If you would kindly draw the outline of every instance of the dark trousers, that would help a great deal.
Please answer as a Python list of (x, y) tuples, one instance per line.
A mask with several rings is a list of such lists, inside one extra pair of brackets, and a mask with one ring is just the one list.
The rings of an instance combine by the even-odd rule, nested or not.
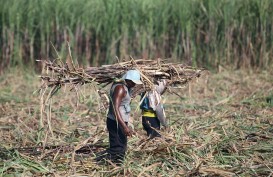
[[(125, 153), (127, 149), (127, 137), (124, 133), (123, 128), (119, 125), (118, 125), (116, 121), (111, 119), (107, 118), (107, 128), (109, 132), (109, 140), (110, 146), (107, 150), (108, 154), (110, 155), (110, 159), (113, 161), (121, 161), (124, 159)], [(126, 124), (127, 126), (127, 123)]]
[(144, 129), (147, 133), (147, 136), (151, 137), (149, 138), (159, 137), (161, 136), (157, 130), (161, 129), (160, 128), (160, 122), (157, 117), (150, 117), (142, 116), (142, 124)]

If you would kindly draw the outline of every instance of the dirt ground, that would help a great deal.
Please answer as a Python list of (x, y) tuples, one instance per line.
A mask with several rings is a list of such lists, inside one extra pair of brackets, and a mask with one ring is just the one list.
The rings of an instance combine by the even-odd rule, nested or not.
[(107, 106), (95, 90), (99, 89), (94, 85), (86, 85), (75, 91), (69, 86), (63, 88), (51, 98), (47, 97), (49, 89), (43, 92), (39, 91), (40, 81), (38, 75), (31, 72), (12, 70), (0, 77), (0, 135), (1, 139), (0, 166), (0, 175), (47, 176), (77, 176), (81, 175), (90, 176), (204, 176), (273, 176), (273, 73), (268, 71), (246, 71), (238, 70), (234, 71), (224, 70), (220, 72), (204, 74), (201, 78), (182, 88), (169, 90), (163, 97), (166, 114), (170, 125), (168, 129), (162, 130), (163, 138), (148, 141), (140, 121), (141, 116), (138, 107), (139, 97), (135, 98), (132, 103), (133, 110), (132, 115), (135, 135), (129, 139), (127, 156), (122, 166), (111, 165), (99, 165), (94, 162), (94, 153), (106, 148), (108, 144), (107, 130), (105, 124)]

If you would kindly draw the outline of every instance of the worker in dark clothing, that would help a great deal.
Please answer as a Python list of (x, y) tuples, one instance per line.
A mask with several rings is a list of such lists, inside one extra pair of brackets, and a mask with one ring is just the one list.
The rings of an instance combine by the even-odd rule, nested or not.
[(107, 128), (109, 132), (109, 142), (110, 146), (109, 147), (104, 154), (99, 154), (96, 159), (97, 161), (106, 160), (110, 160), (115, 163), (121, 163), (124, 159), (127, 147), (127, 136), (131, 136), (132, 133), (128, 126), (128, 120), (129, 122), (131, 107), (130, 109), (131, 97), (131, 89), (137, 84), (142, 84), (139, 71), (135, 70), (128, 70), (121, 80), (114, 82), (110, 90), (110, 96), (109, 94), (110, 101), (109, 110), (107, 116)]
[(159, 137), (161, 136), (158, 131), (159, 129), (160, 131), (160, 125), (162, 125), (167, 128), (167, 123), (165, 114), (163, 106), (161, 99), (161, 95), (163, 94), (166, 89), (167, 82), (164, 80), (157, 82), (154, 89), (148, 92), (143, 93), (142, 96), (142, 102), (140, 106), (142, 110), (142, 124), (144, 129), (147, 133), (147, 136), (149, 136), (149, 138)]

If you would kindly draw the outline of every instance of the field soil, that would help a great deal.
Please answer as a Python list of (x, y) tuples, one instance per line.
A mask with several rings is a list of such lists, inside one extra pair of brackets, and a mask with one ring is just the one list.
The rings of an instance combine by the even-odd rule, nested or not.
[[(142, 127), (140, 110), (138, 109), (139, 95), (132, 102), (132, 125), (135, 134), (129, 138), (127, 155), (123, 165), (117, 166), (111, 163), (107, 165), (96, 164), (94, 160), (94, 153), (104, 150), (108, 145), (108, 136), (105, 121), (106, 121), (107, 101), (104, 93), (98, 94), (98, 86), (91, 84), (85, 85), (78, 88), (67, 86), (60, 89), (53, 97), (49, 97), (50, 88), (43, 90), (39, 90), (41, 83), (37, 74), (13, 69), (0, 76), (0, 176), (18, 175), (27, 176), (77, 176), (81, 175), (90, 176), (223, 176), (273, 176), (273, 73), (269, 71), (252, 71), (238, 70), (234, 71), (222, 69), (216, 73), (206, 73), (200, 78), (182, 88), (169, 90), (163, 97), (165, 109), (169, 124), (169, 128), (160, 130), (163, 138), (148, 140)], [(107, 93), (109, 88), (102, 89)]]

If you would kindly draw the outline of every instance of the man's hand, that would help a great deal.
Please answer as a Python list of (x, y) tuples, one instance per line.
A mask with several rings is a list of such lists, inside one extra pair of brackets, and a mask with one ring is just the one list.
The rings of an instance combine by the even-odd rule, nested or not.
[(124, 126), (123, 129), (126, 136), (132, 136), (132, 132), (128, 126)]

